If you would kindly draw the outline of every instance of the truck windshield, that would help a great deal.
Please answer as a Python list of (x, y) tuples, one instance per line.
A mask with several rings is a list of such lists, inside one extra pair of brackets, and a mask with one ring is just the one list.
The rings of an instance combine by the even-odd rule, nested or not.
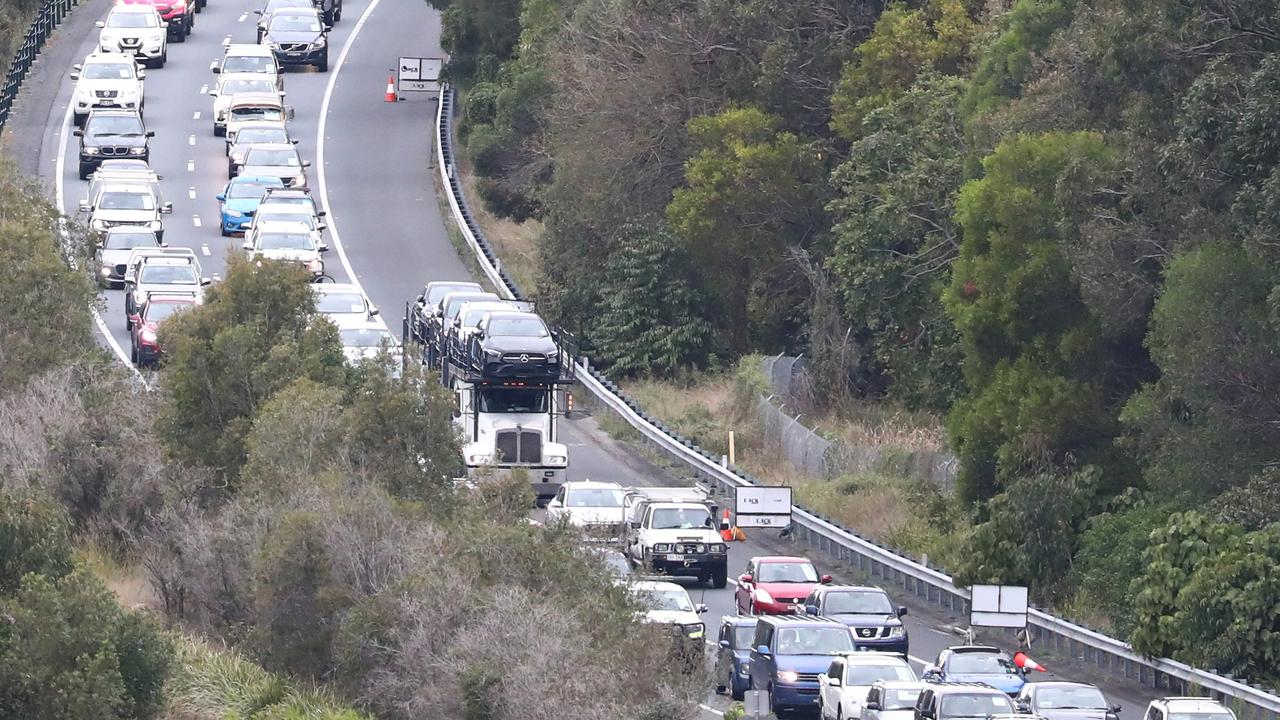
[(845, 627), (799, 627), (787, 628), (778, 629), (777, 653), (783, 655), (832, 655), (843, 652), (852, 652), (854, 648), (851, 632)]
[(651, 529), (688, 529), (708, 527), (712, 527), (710, 512), (704, 508), (658, 508), (653, 511)]
[(482, 389), (478, 394), (478, 411), (484, 413), (547, 413), (549, 391), (541, 389), (514, 388)]
[(1092, 709), (1105, 710), (1108, 706), (1104, 697), (1098, 689), (1086, 685), (1076, 687), (1047, 687), (1039, 689), (1035, 696), (1037, 708), (1050, 709)]

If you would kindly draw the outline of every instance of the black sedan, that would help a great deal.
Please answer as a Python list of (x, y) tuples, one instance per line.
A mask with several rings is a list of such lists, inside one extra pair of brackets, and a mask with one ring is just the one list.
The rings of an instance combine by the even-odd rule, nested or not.
[(1090, 684), (1070, 682), (1047, 681), (1043, 682), (1027, 683), (1014, 700), (1020, 712), (1032, 713), (1047, 720), (1117, 720), (1120, 706), (1110, 704), (1098, 688)]
[(262, 40), (272, 51), (280, 66), (314, 65), (320, 72), (327, 72), (328, 65), (327, 28), (316, 9), (287, 9), (273, 13)]

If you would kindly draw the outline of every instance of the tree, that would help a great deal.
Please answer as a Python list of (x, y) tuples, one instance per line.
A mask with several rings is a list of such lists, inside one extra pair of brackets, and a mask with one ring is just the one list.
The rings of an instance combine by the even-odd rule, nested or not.
[(173, 653), (170, 643), (153, 623), (137, 614), (120, 610), (114, 595), (90, 572), (81, 568), (57, 580), (37, 573), (27, 575), (15, 596), (0, 600), (0, 610), (7, 621), (0, 628), (0, 716), (38, 720), (150, 720), (161, 707), (161, 691)]
[(1024, 85), (1034, 74), (1036, 56), (1047, 49), (1055, 33), (1069, 24), (1072, 19), (1076, 0), (1015, 0), (1011, 10), (999, 18), (1000, 32), (991, 45), (982, 53), (977, 65), (970, 90), (964, 102), (964, 116), (973, 118), (990, 112), (1009, 100), (1018, 96)]
[(1152, 531), (1165, 526), (1175, 505), (1155, 498), (1134, 495), (1122, 494), (1116, 501), (1116, 507), (1090, 517), (1079, 537), (1079, 547), (1074, 560), (1073, 575), (1078, 587), (1077, 598), (1088, 606), (1102, 612), (1109, 618), (1119, 637), (1127, 637), (1134, 627), (1135, 589), (1131, 583), (1145, 571), (1144, 551), (1150, 546)]
[(704, 365), (711, 354), (712, 327), (704, 317), (706, 302), (694, 289), (690, 264), (670, 232), (663, 225), (652, 229), (630, 223), (621, 229), (618, 249), (606, 271), (606, 279), (602, 292), (602, 311), (592, 330), (593, 340), (600, 349), (598, 360), (614, 374), (624, 376), (648, 375), (669, 376), (680, 370)]
[(799, 302), (788, 298), (789, 280), (784, 261), (787, 247), (809, 247), (819, 242), (828, 224), (823, 208), (827, 191), (824, 151), (820, 144), (779, 129), (780, 119), (753, 108), (739, 108), (692, 120), (688, 128), (697, 151), (685, 167), (686, 187), (677, 188), (667, 208), (667, 219), (694, 265), (704, 270), (700, 275), (702, 286), (715, 303), (713, 316), (727, 351), (737, 354), (762, 346), (773, 347), (794, 335), (795, 324), (787, 321)]
[(959, 254), (962, 233), (954, 218), (954, 196), (963, 179), (964, 140), (956, 107), (965, 85), (958, 79), (929, 75), (880, 109), (872, 111), (860, 127), (860, 138), (850, 146), (849, 159), (831, 175), (839, 196), (827, 207), (833, 218), (835, 245), (827, 264), (838, 279), (846, 316), (869, 348), (862, 373), (870, 378), (887, 376), (889, 394), (909, 406), (947, 409), (963, 387), (958, 335), (939, 298), (949, 281), (951, 264)]
[(344, 385), (347, 374), (335, 327), (316, 316), (313, 293), (301, 268), (272, 261), (252, 263), (232, 257), (224, 281), (210, 288), (203, 305), (167, 321), (161, 333), (167, 356), (164, 387), (165, 403), (157, 422), (158, 432), (172, 453), (181, 460), (213, 468), (228, 480), (235, 479), (245, 459), (245, 438), (256, 412), (274, 393), (302, 376), (323, 384)]
[(73, 566), (69, 519), (63, 509), (47, 499), (33, 493), (11, 493), (0, 489), (0, 596), (11, 594), (18, 589), (24, 577), (30, 573), (59, 578), (70, 572)]
[(428, 0), (436, 9), (442, 11), (441, 45), (449, 54), (449, 74), (460, 80), (491, 77), (500, 63), (510, 57), (519, 35), (519, 0)]
[(1101, 464), (1121, 474), (1104, 479), (1104, 486), (1121, 482), (1127, 469), (1112, 446), (1117, 410), (1110, 405), (1114, 350), (1080, 296), (1064, 246), (1071, 238), (1073, 219), (1091, 208), (1090, 199), (1097, 186), (1104, 183), (1115, 156), (1099, 135), (1051, 133), (1008, 140), (982, 162), (987, 176), (964, 184), (957, 199), (957, 216), (965, 237), (943, 300), (961, 336), (968, 394), (955, 403), (947, 422), (960, 463), (957, 485), (966, 499), (989, 498), (1008, 478), (1017, 476), (1026, 458), (1051, 457), (1062, 463), (1074, 455), (1082, 465)]
[(1216, 243), (1180, 257), (1168, 269), (1163, 293), (1152, 312), (1147, 345), (1162, 375), (1133, 396), (1125, 406), (1123, 419), (1131, 432), (1131, 445), (1144, 461), (1148, 483), (1172, 493), (1186, 492), (1203, 498), (1243, 482), (1273, 461), (1280, 432), (1274, 425), (1280, 381), (1280, 367), (1275, 360), (1280, 318), (1275, 289), (1280, 279), (1272, 264), (1257, 260), (1241, 249)]

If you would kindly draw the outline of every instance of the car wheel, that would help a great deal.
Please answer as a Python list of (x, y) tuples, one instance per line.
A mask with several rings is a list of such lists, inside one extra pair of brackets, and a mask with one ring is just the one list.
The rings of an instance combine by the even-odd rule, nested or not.
[(213, 128), (213, 132), (214, 136), (220, 137), (225, 136), (226, 132), (225, 127), (220, 126), (216, 123), (214, 123)]
[(727, 567), (719, 570), (713, 569), (711, 573), (711, 582), (714, 589), (724, 589), (727, 585)]
[(744, 699), (745, 695), (744, 691), (737, 689), (734, 683), (733, 672), (734, 674), (733, 668), (730, 668), (730, 679), (729, 686), (731, 698), (736, 701), (740, 701)]
[(232, 235), (232, 233), (226, 229), (226, 226), (220, 223), (220, 232), (223, 237), (228, 237)]
[(333, 12), (333, 24), (335, 24), (341, 20), (342, 12), (342, 5), (340, 1), (336, 6)]
[(92, 173), (92, 167), (88, 168), (84, 165), (79, 165), (79, 180), (87, 180)]
[(328, 70), (328, 64), (327, 51), (326, 54), (317, 66), (318, 71), (325, 74)]
[(182, 28), (179, 28), (176, 33), (172, 34), (171, 38), (172, 42), (183, 43), (186, 41), (186, 36), (188, 31)]
[(194, 13), (192, 13), (187, 16), (188, 17), (188, 21), (186, 25), (186, 34), (189, 35), (193, 32), (195, 20), (194, 17)]
[(163, 68), (167, 61), (167, 46), (156, 62), (155, 68)]
[(130, 361), (135, 365), (139, 365), (139, 357), (138, 348), (136, 342), (131, 342), (131, 348)]
[(837, 708), (836, 720), (843, 720), (843, 715), (841, 706)]

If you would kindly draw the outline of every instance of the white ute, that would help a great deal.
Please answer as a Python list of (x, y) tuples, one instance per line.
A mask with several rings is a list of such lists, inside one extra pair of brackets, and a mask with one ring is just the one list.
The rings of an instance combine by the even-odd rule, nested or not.
[(819, 674), (819, 710), (821, 720), (859, 717), (873, 685), (882, 681), (917, 683), (919, 679), (906, 660), (895, 654), (872, 652), (860, 652), (833, 659), (826, 672)]
[(699, 488), (676, 488), (652, 487), (631, 489), (626, 497), (627, 523), (626, 553), (642, 572), (692, 576), (708, 582), (718, 590), (727, 586), (727, 545), (715, 527), (715, 506), (709, 502), (706, 493)]

